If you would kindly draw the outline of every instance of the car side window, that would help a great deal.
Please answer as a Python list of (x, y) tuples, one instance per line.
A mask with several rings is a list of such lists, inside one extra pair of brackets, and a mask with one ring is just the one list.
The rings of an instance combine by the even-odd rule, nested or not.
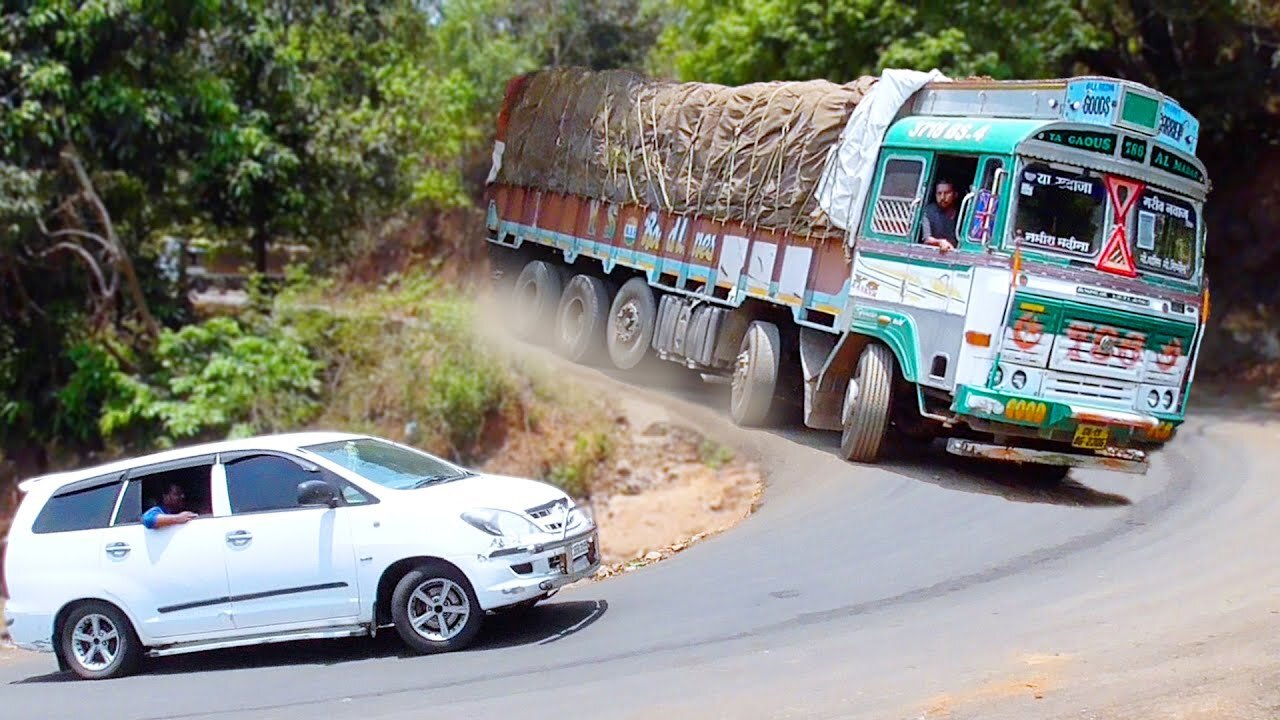
[(233, 514), (289, 509), (298, 507), (298, 484), (319, 478), (319, 474), (308, 471), (288, 459), (273, 455), (257, 455), (232, 460), (226, 467), (228, 497)]
[(211, 478), (212, 458), (190, 461), (130, 472), (129, 480), (112, 524), (116, 526), (140, 523), (142, 514), (153, 507), (161, 504), (161, 499), (172, 485), (176, 485), (182, 489), (184, 497), (184, 509), (192, 511), (201, 517), (212, 515)]
[(121, 476), (117, 475), (91, 479), (75, 483), (59, 490), (51, 496), (35, 519), (32, 528), (33, 533), (52, 533), (104, 528), (109, 525), (121, 487)]

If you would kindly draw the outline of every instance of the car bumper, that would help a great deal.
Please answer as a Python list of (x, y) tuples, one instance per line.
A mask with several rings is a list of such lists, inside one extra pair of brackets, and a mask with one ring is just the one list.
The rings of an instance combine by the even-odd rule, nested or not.
[(9, 602), (4, 607), (4, 621), (5, 629), (14, 645), (25, 650), (43, 652), (54, 652), (52, 641), (54, 617), (53, 613), (31, 612), (25, 611)]
[(476, 559), (472, 574), (475, 579), (474, 588), (481, 607), (487, 610), (503, 607), (541, 596), (572, 583), (592, 576), (600, 566), (598, 530), (594, 529), (556, 541), (495, 550)]

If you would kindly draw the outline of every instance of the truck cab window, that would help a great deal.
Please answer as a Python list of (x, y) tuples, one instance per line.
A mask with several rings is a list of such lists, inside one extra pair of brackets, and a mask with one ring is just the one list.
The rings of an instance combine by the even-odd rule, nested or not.
[(885, 162), (879, 193), (873, 208), (870, 228), (876, 233), (904, 238), (908, 238), (915, 223), (915, 215), (921, 192), (920, 184), (925, 170), (925, 161), (921, 158), (907, 158), (898, 157), (889, 159)]

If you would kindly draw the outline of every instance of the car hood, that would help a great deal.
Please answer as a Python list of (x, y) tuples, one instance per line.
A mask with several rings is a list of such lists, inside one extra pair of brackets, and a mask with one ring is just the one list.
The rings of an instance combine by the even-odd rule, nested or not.
[(487, 474), (478, 475), (457, 480), (439, 483), (408, 492), (421, 497), (422, 501), (436, 507), (447, 504), (461, 511), (476, 508), (489, 508), (512, 511), (522, 514), (533, 508), (567, 498), (564, 492), (546, 483), (508, 476)]

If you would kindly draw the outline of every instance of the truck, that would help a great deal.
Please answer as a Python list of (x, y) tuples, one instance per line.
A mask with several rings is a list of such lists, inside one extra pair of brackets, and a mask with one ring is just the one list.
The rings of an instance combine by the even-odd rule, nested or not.
[(891, 68), (841, 85), (824, 80), (767, 82), (735, 86), (661, 80), (630, 72), (553, 68), (515, 77), (505, 89), (485, 192), (487, 247), (513, 332), (525, 340), (544, 342), (575, 362), (606, 363), (626, 372), (643, 363), (669, 361), (729, 387), (728, 414), (741, 426), (768, 424), (790, 404), (808, 429), (840, 433), (840, 455), (851, 462), (877, 463), (891, 444), (943, 441), (949, 454), (1015, 463), (1030, 476), (1062, 480), (1074, 466), (1142, 474), (1183, 423), (1211, 300), (1204, 265), (1204, 209), (1211, 184), (1197, 150), (1200, 121), (1173, 98), (1134, 81), (1094, 76), (1036, 80), (951, 79), (939, 72)]

